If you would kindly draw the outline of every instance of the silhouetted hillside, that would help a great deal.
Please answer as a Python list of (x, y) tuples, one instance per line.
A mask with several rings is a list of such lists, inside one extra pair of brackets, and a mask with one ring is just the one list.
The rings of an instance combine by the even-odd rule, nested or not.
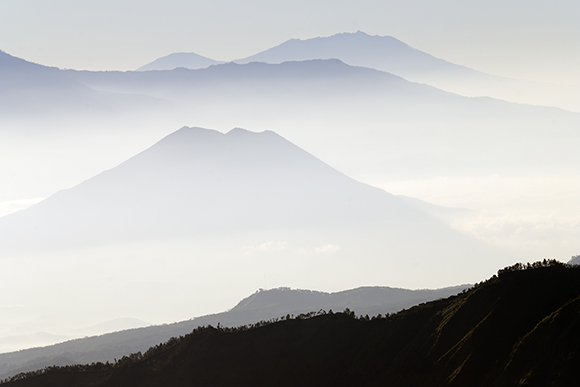
[(567, 266), (554, 260), (527, 266), (519, 264), (499, 271), (498, 275), (457, 296), (420, 305), (392, 316), (372, 318), (356, 318), (350, 310), (338, 314), (312, 313), (271, 323), (264, 322), (236, 329), (213, 327), (200, 328), (185, 337), (173, 339), (146, 352), (124, 357), (115, 364), (96, 364), (85, 366), (56, 367), (24, 377), (15, 377), (9, 386), (152, 386), (271, 386), (385, 386), (546, 386), (573, 386), (580, 375), (578, 366), (580, 337), (577, 328), (580, 305), (580, 268)]
[(225, 312), (203, 316), (175, 323), (125, 330), (102, 335), (73, 340), (53, 345), (0, 354), (0, 380), (20, 373), (55, 365), (68, 365), (72, 364), (113, 361), (128, 353), (144, 352), (150, 347), (174, 337), (184, 335), (198, 327), (207, 325), (233, 327), (248, 324), (261, 320), (268, 320), (288, 315), (297, 315), (316, 310), (330, 310), (341, 311), (348, 307), (362, 314), (376, 315), (396, 312), (420, 303), (453, 295), (467, 288), (467, 285), (432, 290), (428, 289), (413, 290), (385, 287), (364, 287), (332, 293), (284, 288), (258, 291), (242, 300), (233, 308)]

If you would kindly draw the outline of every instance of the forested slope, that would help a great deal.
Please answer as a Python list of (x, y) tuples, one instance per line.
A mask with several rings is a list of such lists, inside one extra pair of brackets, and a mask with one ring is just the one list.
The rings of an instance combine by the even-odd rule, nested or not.
[(206, 327), (153, 348), (144, 354), (134, 354), (118, 361), (116, 365), (98, 364), (47, 369), (36, 374), (14, 378), (8, 385), (19, 386), (193, 386), (273, 385), (280, 386), (310, 385), (347, 386), (452, 386), (573, 385), (580, 373), (577, 367), (579, 335), (577, 330), (580, 308), (580, 268), (552, 261), (531, 265), (516, 265), (499, 271), (498, 275), (457, 296), (420, 305), (393, 315), (372, 318), (358, 317), (346, 309), (343, 314), (313, 313), (279, 321), (238, 328)]

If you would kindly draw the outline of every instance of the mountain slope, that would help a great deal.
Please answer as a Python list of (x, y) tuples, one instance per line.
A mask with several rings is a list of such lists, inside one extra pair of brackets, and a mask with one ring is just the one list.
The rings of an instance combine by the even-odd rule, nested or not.
[[(295, 315), (321, 310), (341, 311), (348, 307), (360, 314), (376, 315), (396, 312), (420, 303), (456, 294), (469, 286), (467, 285), (431, 290), (412, 290), (384, 287), (366, 287), (331, 293), (283, 288), (259, 291), (240, 301), (235, 307), (228, 311), (176, 323), (153, 326), (110, 333), (94, 337), (73, 340), (45, 347), (28, 349), (15, 352), (0, 354), (0, 380), (10, 377), (18, 373), (54, 365), (58, 365), (112, 361), (129, 353), (144, 352), (150, 347), (175, 337), (187, 334), (197, 327), (209, 325), (216, 326), (235, 327), (253, 323), (257, 321), (279, 318), (288, 314)], [(68, 363), (63, 363), (64, 359), (68, 359)]]
[[(290, 92), (300, 92), (304, 86), (323, 94), (328, 94), (328, 87), (336, 88), (346, 82), (342, 87), (343, 92), (351, 87), (358, 87), (362, 90), (372, 89), (380, 90), (375, 84), (378, 79), (389, 82), (394, 86), (399, 86), (390, 91), (420, 90), (427, 91), (433, 88), (411, 84), (397, 76), (371, 69), (351, 67), (336, 59), (324, 60), (293, 61), (277, 64), (258, 63), (240, 64), (232, 62), (195, 70), (179, 68), (170, 71), (134, 72), (122, 72), (116, 71), (98, 72), (67, 70), (66, 74), (74, 80), (101, 90), (145, 93), (177, 100), (193, 96), (218, 95), (222, 98), (237, 90), (237, 94), (272, 93), (277, 90), (281, 96)], [(285, 86), (284, 90), (279, 90), (279, 86)]]
[[(114, 366), (101, 364), (53, 369), (12, 382), (17, 386), (56, 385), (66, 379), (71, 387), (93, 383), (100, 386), (227, 385), (285, 385), (446, 386), (456, 386), (561, 385), (573, 385), (580, 372), (574, 365), (580, 358), (577, 345), (577, 329), (573, 329), (579, 311), (577, 300), (580, 294), (580, 269), (567, 267), (560, 263), (543, 261), (526, 268), (519, 264), (499, 271), (498, 275), (457, 296), (420, 305), (392, 316), (372, 319), (356, 319), (349, 313), (313, 315), (266, 324), (258, 324), (249, 329), (205, 328), (179, 339), (173, 339), (146, 352), (125, 357)], [(566, 358), (564, 363), (557, 363), (557, 358)]]
[(29, 114), (42, 105), (41, 111), (46, 111), (66, 105), (71, 105), (77, 109), (85, 105), (98, 106), (106, 103), (95, 91), (84, 85), (71, 79), (58, 69), (47, 67), (29, 62), (0, 51), (0, 111), (5, 115)]
[(126, 113), (136, 109), (140, 110), (145, 108), (157, 110), (163, 108), (167, 108), (168, 104), (160, 99), (143, 95), (118, 93), (107, 91), (100, 91), (74, 79), (68, 75), (66, 71), (29, 62), (0, 51), (0, 111), (4, 120), (13, 118), (16, 122), (39, 117), (54, 119), (68, 116), (90, 118), (109, 116), (117, 116), (121, 113)]
[(220, 61), (216, 61), (206, 57), (193, 53), (173, 53), (157, 59), (137, 69), (136, 71), (165, 70), (172, 70), (179, 67), (182, 67), (190, 69), (199, 69), (208, 67), (212, 65), (224, 63)]

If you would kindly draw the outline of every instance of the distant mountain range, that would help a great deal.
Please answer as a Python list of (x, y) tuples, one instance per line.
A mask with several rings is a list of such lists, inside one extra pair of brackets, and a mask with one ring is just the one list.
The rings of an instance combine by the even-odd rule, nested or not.
[(319, 310), (340, 312), (347, 308), (354, 310), (357, 314), (374, 316), (380, 314), (393, 313), (420, 303), (456, 294), (468, 287), (467, 285), (433, 290), (412, 290), (384, 287), (366, 287), (332, 293), (284, 288), (258, 291), (242, 300), (233, 308), (225, 312), (199, 317), (189, 320), (171, 324), (159, 325), (127, 330), (74, 340), (40, 348), (34, 348), (8, 353), (0, 354), (0, 381), (21, 372), (30, 371), (48, 366), (113, 361), (129, 353), (144, 352), (150, 347), (166, 341), (171, 338), (188, 334), (195, 328), (206, 325), (232, 327), (249, 324), (262, 320), (268, 320), (289, 315), (293, 316)]
[[(421, 177), (435, 173), (443, 175), (473, 173), (491, 174), (508, 169), (512, 172), (571, 169), (571, 162), (561, 160), (577, 157), (562, 146), (562, 137), (569, 143), (577, 142), (577, 126), (580, 121), (580, 115), (551, 109), (513, 104), (486, 98), (466, 98), (424, 85), (410, 82), (391, 74), (371, 69), (351, 66), (335, 59), (275, 64), (251, 63), (242, 65), (230, 63), (199, 70), (178, 69), (160, 72), (68, 72), (73, 79), (94, 89), (126, 95), (144, 95), (165, 101), (176, 108), (169, 115), (172, 120), (212, 122), (223, 127), (243, 126), (259, 128), (274, 128), (283, 135), (293, 137), (341, 170), (343, 165), (370, 174), (378, 173), (408, 177)], [(352, 155), (346, 163), (334, 153)], [(325, 138), (324, 142), (314, 140), (313, 133)], [(348, 134), (340, 136), (332, 135), (339, 131)], [(554, 137), (554, 129), (561, 133)], [(540, 153), (544, 155), (541, 159), (535, 156)]]
[(98, 364), (50, 368), (14, 378), (10, 384), (18, 387), (60, 385), (73, 387), (87, 385), (110, 386), (189, 386), (193, 385), (312, 386), (508, 386), (567, 386), (574, 385), (580, 376), (578, 367), (580, 336), (577, 328), (580, 311), (580, 267), (565, 267), (563, 263), (544, 261), (528, 267), (519, 264), (500, 270), (497, 275), (458, 295), (420, 305), (393, 315), (359, 317), (349, 310), (339, 313), (315, 312), (297, 316), (289, 316), (270, 322), (260, 322), (235, 329), (218, 326), (194, 330), (191, 334), (159, 344), (144, 353), (127, 354), (113, 364)]
[[(544, 84), (495, 76), (449, 62), (413, 48), (391, 36), (371, 36), (363, 32), (359, 31), (355, 33), (341, 33), (326, 37), (320, 37), (303, 40), (292, 39), (274, 47), (246, 58), (238, 59), (233, 62), (240, 63), (261, 62), (275, 64), (291, 61), (299, 61), (321, 59), (339, 59), (350, 65), (371, 68), (394, 74), (413, 82), (429, 84), (438, 88), (467, 96), (487, 96), (504, 99), (515, 102), (555, 106), (560, 106), (573, 111), (580, 111), (580, 103), (576, 88)], [(179, 67), (195, 69), (206, 67), (217, 62), (198, 62), (198, 55), (192, 54), (173, 54), (173, 56), (161, 58), (154, 62), (139, 69), (143, 70), (147, 66), (156, 70), (168, 70)], [(159, 66), (153, 65), (159, 61)]]
[(236, 63), (262, 62), (275, 64), (290, 61), (300, 61), (318, 59), (339, 59), (350, 65), (371, 68), (398, 75), (413, 81), (413, 77), (432, 75), (440, 77), (447, 76), (459, 77), (476, 76), (492, 78), (490, 75), (436, 58), (429, 54), (413, 48), (391, 36), (371, 36), (363, 32), (359, 31), (355, 33), (342, 33), (333, 35), (329, 37), (320, 37), (303, 40), (297, 39), (292, 39), (272, 48), (246, 58), (235, 60)]
[[(16, 108), (0, 105), (6, 111), (4, 117), (13, 117), (15, 122), (7, 122), (3, 129), (30, 125), (41, 133), (49, 130), (102, 133), (117, 137), (129, 128), (141, 128), (140, 132), (166, 133), (159, 128), (191, 122), (216, 127), (229, 128), (237, 126), (274, 130), (306, 147), (341, 170), (355, 170), (359, 175), (417, 178), (428, 176), (455, 176), (469, 174), (493, 174), (503, 170), (512, 173), (549, 173), (575, 169), (577, 153), (573, 152), (580, 115), (553, 109), (512, 104), (487, 98), (467, 98), (408, 81), (395, 75), (367, 68), (349, 66), (336, 58), (276, 64), (253, 63), (245, 64), (228, 63), (198, 70), (178, 69), (169, 71), (97, 72), (49, 69), (35, 65), (20, 66), (26, 75), (22, 83), (28, 85), (30, 79), (46, 79), (46, 73), (52, 74), (50, 96), (31, 91), (22, 94)], [(12, 101), (12, 92), (0, 89), (0, 98)], [(9, 80), (13, 71), (8, 67), (4, 72)], [(84, 91), (68, 88), (70, 82)], [(58, 115), (63, 121), (53, 120)]]
[[(279, 45), (248, 57), (234, 60), (235, 63), (244, 64), (255, 62), (278, 64), (285, 62), (324, 59), (338, 59), (350, 65), (372, 68), (404, 77), (429, 73), (440, 75), (448, 73), (456, 76), (473, 75), (493, 77), (486, 74), (436, 58), (419, 50), (413, 48), (391, 36), (371, 36), (363, 32), (359, 31), (355, 33), (342, 33), (327, 37), (320, 37), (303, 40), (299, 39), (291, 39)], [(172, 70), (179, 67), (194, 69), (206, 68), (211, 65), (223, 63), (192, 53), (174, 53), (139, 68), (138, 71), (151, 70)]]

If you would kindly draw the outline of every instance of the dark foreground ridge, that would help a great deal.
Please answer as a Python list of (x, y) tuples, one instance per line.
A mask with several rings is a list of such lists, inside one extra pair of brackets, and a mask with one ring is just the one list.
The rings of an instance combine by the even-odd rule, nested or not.
[(341, 311), (348, 307), (355, 310), (360, 314), (374, 315), (397, 312), (425, 302), (448, 297), (466, 289), (471, 285), (462, 285), (446, 288), (430, 290), (413, 290), (384, 287), (363, 287), (332, 293), (284, 288), (261, 290), (243, 299), (233, 308), (225, 312), (198, 317), (180, 322), (126, 330), (95, 336), (72, 340), (45, 347), (35, 348), (0, 354), (0, 380), (8, 379), (17, 374), (40, 369), (55, 365), (61, 366), (79, 364), (113, 361), (131, 353), (144, 352), (151, 347), (175, 337), (186, 335), (197, 327), (219, 324), (226, 327), (234, 327), (288, 315), (299, 315), (315, 310), (328, 310)]
[(240, 386), (477, 386), (573, 386), (580, 376), (579, 360), (580, 334), (580, 267), (545, 260), (531, 265), (517, 264), (499, 271), (497, 275), (456, 296), (419, 305), (393, 315), (358, 318), (348, 309), (341, 313), (315, 312), (236, 328), (202, 327), (185, 336), (174, 338), (147, 351), (124, 357), (113, 364), (94, 363), (90, 365), (55, 367), (17, 376), (8, 381), (9, 386)]

